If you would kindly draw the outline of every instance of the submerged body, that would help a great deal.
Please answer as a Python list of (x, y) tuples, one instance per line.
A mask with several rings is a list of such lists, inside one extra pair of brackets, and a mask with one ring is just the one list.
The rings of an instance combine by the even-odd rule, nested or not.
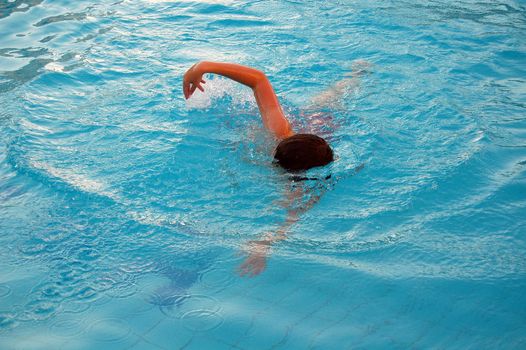
[[(203, 75), (209, 73), (222, 75), (249, 87), (252, 89), (265, 127), (275, 138), (278, 143), (274, 156), (275, 162), (287, 171), (295, 173), (315, 167), (327, 165), (334, 160), (333, 151), (326, 141), (321, 137), (311, 134), (295, 134), (290, 123), (286, 117), (269, 80), (262, 71), (249, 67), (231, 63), (223, 63), (203, 61), (192, 66), (185, 74), (183, 80), (183, 92), (186, 99), (190, 98), (197, 88), (204, 92), (203, 83), (204, 85)], [(266, 258), (270, 249), (271, 245), (286, 238), (289, 228), (299, 219), (299, 215), (306, 211), (319, 201), (322, 193), (312, 196), (310, 200), (299, 208), (293, 204), (307, 192), (301, 185), (287, 192), (285, 204), (287, 211), (287, 218), (274, 233), (266, 233), (258, 241), (250, 241), (248, 245), (248, 257), (240, 267), (240, 274), (245, 275), (256, 275), (262, 272), (266, 264)], [(324, 106), (328, 106), (335, 103), (344, 90), (357, 84), (355, 72), (352, 77), (342, 80), (316, 98), (314, 103)], [(324, 120), (320, 118), (315, 118), (318, 122)], [(291, 180), (302, 178), (295, 176)]]
[(204, 84), (203, 73), (213, 73), (225, 76), (245, 85), (252, 89), (265, 127), (280, 141), (275, 154), (276, 163), (289, 171), (300, 171), (327, 164), (333, 161), (333, 151), (325, 140), (319, 136), (308, 134), (295, 135), (290, 123), (286, 117), (270, 82), (264, 73), (256, 69), (236, 64), (211, 62), (204, 61), (196, 64), (189, 69), (184, 76), (183, 87), (185, 98), (189, 98), (197, 89), (204, 91), (202, 84)]

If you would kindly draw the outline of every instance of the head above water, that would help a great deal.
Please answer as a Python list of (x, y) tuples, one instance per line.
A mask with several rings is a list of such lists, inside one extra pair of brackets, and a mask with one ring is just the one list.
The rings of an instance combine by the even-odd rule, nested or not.
[(278, 145), (274, 157), (275, 160), (280, 166), (289, 171), (297, 171), (306, 170), (314, 167), (327, 165), (334, 160), (332, 150), (328, 143), (321, 137), (311, 134), (297, 134), (282, 140)]

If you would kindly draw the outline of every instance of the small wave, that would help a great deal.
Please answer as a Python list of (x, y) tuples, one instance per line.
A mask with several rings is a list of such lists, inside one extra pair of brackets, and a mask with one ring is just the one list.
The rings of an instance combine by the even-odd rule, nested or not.
[(81, 191), (107, 197), (115, 201), (120, 201), (120, 197), (116, 192), (109, 190), (105, 184), (99, 181), (92, 179), (85, 175), (74, 172), (68, 169), (57, 168), (46, 163), (39, 161), (32, 160), (29, 164), (33, 168), (45, 171), (48, 174), (63, 181), (74, 188), (81, 190)]
[(75, 20), (79, 21), (85, 19), (86, 19), (87, 15), (85, 12), (81, 12), (77, 13), (66, 13), (61, 15), (53, 16), (48, 17), (41, 20), (34, 24), (35, 27), (39, 27), (58, 22)]
[(4, 48), (0, 49), (0, 56), (7, 57), (22, 58), (26, 58), (37, 57), (50, 54), (50, 52), (47, 48), (39, 47), (29, 47), (25, 48)]
[(44, 1), (42, 0), (11, 0), (7, 1), (2, 1), (0, 4), (0, 19), (7, 17), (16, 12), (25, 12), (31, 9), (31, 8), (40, 4)]
[(121, 125), (120, 128), (127, 131), (138, 132), (138, 131), (147, 132), (167, 132), (167, 133), (183, 135), (187, 134), (188, 132), (187, 128), (183, 127), (185, 121), (172, 121), (170, 122), (159, 122), (155, 124), (151, 124), (137, 122), (133, 122), (126, 124)]
[(269, 26), (273, 23), (270, 21), (255, 19), (250, 19), (243, 17), (238, 18), (234, 18), (217, 20), (212, 22), (207, 26), (212, 27), (222, 27), (226, 26), (239, 27), (244, 27), (265, 26)]
[(14, 71), (10, 71), (4, 72), (0, 74), (0, 79), (3, 78), (8, 80), (0, 83), (0, 94), (14, 89), (32, 80), (39, 75), (40, 75), (41, 71), (48, 63), (53, 62), (53, 60), (48, 58), (38, 58), (32, 60), (27, 64), (20, 68)]
[(107, 198), (122, 206), (126, 211), (128, 217), (137, 222), (144, 225), (153, 226), (164, 227), (181, 234), (195, 236), (199, 236), (205, 234), (201, 230), (197, 229), (196, 225), (188, 220), (177, 215), (169, 215), (165, 213), (157, 212), (152, 209), (139, 210), (135, 209), (140, 204), (126, 198), (121, 194), (114, 190), (109, 189), (109, 186), (100, 180), (96, 180), (84, 174), (73, 171), (69, 169), (55, 167), (43, 162), (37, 161), (30, 161), (29, 165), (35, 169), (38, 169), (80, 191)]

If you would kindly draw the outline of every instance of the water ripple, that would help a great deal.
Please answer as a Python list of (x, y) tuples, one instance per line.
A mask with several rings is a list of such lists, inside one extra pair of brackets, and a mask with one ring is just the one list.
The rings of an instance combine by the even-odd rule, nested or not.
[(120, 340), (124, 338), (129, 334), (131, 330), (125, 321), (119, 319), (109, 318), (94, 321), (88, 331), (90, 336), (94, 339), (106, 342), (115, 342)]
[(55, 16), (45, 17), (47, 18), (42, 19), (33, 25), (36, 27), (39, 27), (47, 25), (58, 22), (74, 20), (82, 20), (86, 18), (86, 14), (85, 12), (81, 12), (79, 13), (67, 13)]
[(11, 292), (11, 290), (8, 285), (0, 285), (0, 298), (2, 298), (8, 296)]
[(9, 0), (7, 1), (3, 1), (0, 5), (0, 19), (7, 17), (16, 12), (25, 12), (29, 10), (33, 7), (41, 4), (43, 0)]

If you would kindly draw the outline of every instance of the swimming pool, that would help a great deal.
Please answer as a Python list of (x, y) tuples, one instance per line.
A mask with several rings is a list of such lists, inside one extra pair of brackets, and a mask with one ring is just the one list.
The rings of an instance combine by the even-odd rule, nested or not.
[[(526, 7), (518, 1), (379, 1), (75, 1), (0, 1), (0, 244), (0, 349), (180, 349), (521, 348), (526, 346), (525, 252), (526, 204)], [(180, 88), (183, 71), (199, 60), (231, 61), (258, 67), (267, 73), (292, 121), (306, 129), (301, 117), (312, 98), (352, 71), (352, 62), (365, 59), (373, 64), (370, 73), (344, 95), (339, 106), (323, 111), (339, 123), (331, 141), (338, 159), (329, 167), (333, 181), (327, 194), (291, 228), (288, 239), (273, 247), (265, 272), (251, 279), (237, 275), (246, 243), (275, 228), (285, 219), (285, 209), (280, 204), (289, 181), (271, 165), (273, 144), (263, 130), (249, 90), (222, 79), (210, 79), (206, 93), (185, 102)]]

